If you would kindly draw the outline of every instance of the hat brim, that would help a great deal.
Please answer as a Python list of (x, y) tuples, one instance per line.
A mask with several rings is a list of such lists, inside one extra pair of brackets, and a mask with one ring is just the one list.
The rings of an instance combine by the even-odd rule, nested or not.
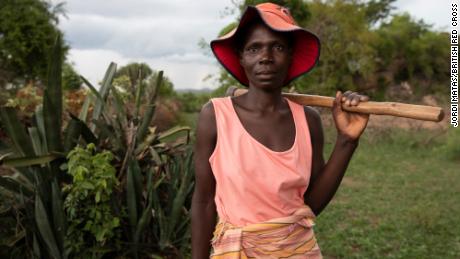
[(239, 56), (235, 47), (235, 36), (244, 26), (255, 18), (259, 17), (265, 25), (275, 31), (284, 32), (292, 32), (294, 37), (293, 53), (290, 67), (284, 85), (286, 85), (296, 78), (309, 72), (317, 63), (319, 59), (320, 49), (320, 42), (318, 37), (311, 32), (305, 29), (291, 23), (275, 13), (267, 11), (261, 12), (256, 7), (248, 6), (240, 20), (238, 26), (228, 33), (210, 43), (213, 53), (225, 69), (238, 81), (245, 86), (249, 86), (249, 81), (245, 73), (243, 68), (240, 64)]

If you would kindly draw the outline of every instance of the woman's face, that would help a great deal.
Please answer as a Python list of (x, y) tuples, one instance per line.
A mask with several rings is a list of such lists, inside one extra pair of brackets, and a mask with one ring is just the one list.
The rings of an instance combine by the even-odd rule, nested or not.
[(240, 52), (240, 62), (248, 78), (250, 87), (255, 87), (269, 89), (281, 88), (284, 84), (291, 62), (291, 47), (288, 39), (284, 34), (273, 31), (263, 24), (258, 23), (250, 27), (247, 31), (246, 40)]

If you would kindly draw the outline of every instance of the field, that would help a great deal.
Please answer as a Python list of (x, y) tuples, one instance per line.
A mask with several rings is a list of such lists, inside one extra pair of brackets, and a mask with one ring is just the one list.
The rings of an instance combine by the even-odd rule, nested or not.
[[(385, 130), (377, 132), (370, 129), (363, 137), (347, 172), (342, 184), (333, 200), (317, 219), (315, 230), (319, 244), (326, 258), (460, 258), (460, 154), (459, 129), (450, 129), (447, 133), (433, 138), (437, 131), (419, 130)], [(330, 152), (334, 136), (329, 132), (330, 137), (327, 146), (327, 151)]]

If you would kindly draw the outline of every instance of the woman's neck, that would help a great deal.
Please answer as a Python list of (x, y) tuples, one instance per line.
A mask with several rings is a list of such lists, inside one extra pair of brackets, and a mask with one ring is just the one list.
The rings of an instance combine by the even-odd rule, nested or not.
[(277, 89), (269, 89), (271, 90), (257, 88), (253, 87), (249, 87), (245, 100), (245, 106), (250, 109), (255, 111), (266, 112), (271, 112), (275, 111), (279, 109), (284, 105), (284, 101), (281, 92), (281, 88)]

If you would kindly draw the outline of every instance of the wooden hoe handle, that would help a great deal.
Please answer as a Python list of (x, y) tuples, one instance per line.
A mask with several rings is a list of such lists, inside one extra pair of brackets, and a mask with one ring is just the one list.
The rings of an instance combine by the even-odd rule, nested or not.
[[(432, 106), (417, 105), (393, 102), (379, 102), (369, 101), (367, 102), (362, 102), (357, 106), (343, 106), (342, 109), (353, 112), (381, 115), (388, 115), (408, 118), (422, 120), (438, 122), (442, 120), (444, 116), (443, 108)], [(332, 107), (335, 98), (323, 96), (301, 94), (283, 93), (283, 96), (299, 104), (311, 106), (328, 107)], [(234, 96), (238, 96), (247, 92), (247, 89), (229, 88), (227, 95)]]

